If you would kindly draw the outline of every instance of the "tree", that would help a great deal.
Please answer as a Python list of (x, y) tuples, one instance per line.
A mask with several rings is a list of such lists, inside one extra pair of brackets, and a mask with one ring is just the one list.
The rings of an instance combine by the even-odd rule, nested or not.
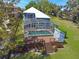
[(28, 5), (26, 6), (26, 10), (27, 9), (33, 6), (34, 7), (36, 7), (36, 2), (34, 1), (30, 1)]
[(79, 5), (79, 0), (77, 0), (77, 1)]
[(67, 8), (63, 11), (62, 10), (63, 13), (61, 14), (65, 14), (65, 18), (68, 20), (70, 20), (77, 24), (79, 24), (79, 20), (78, 16), (79, 10), (79, 3), (78, 2), (79, 0), (68, 0), (68, 1), (65, 7)]
[(17, 3), (21, 1), (19, 0), (1, 0), (1, 2), (8, 3), (16, 4)]
[(52, 3), (47, 0), (33, 0), (31, 1), (30, 2), (26, 7), (26, 9), (31, 8), (29, 7), (34, 7), (43, 12), (48, 14), (52, 13), (53, 10), (55, 13), (58, 12), (59, 8), (60, 7)]
[(77, 6), (78, 4), (77, 0), (68, 0), (67, 5), (68, 3), (68, 6), (72, 8)]
[[(5, 41), (1, 44), (4, 46), (4, 51), (5, 53), (3, 54), (6, 54), (10, 51), (8, 50), (14, 49), (14, 47), (16, 44), (16, 40), (14, 39), (18, 39), (15, 37), (17, 37), (17, 33), (19, 28), (21, 25), (20, 25), (22, 21), (21, 18), (22, 20), (22, 10), (20, 8), (16, 8), (16, 7), (12, 5), (14, 4), (6, 4), (2, 2), (0, 2), (0, 28), (1, 26), (2, 30), (0, 30), (0, 38), (1, 36), (4, 40), (2, 41)], [(3, 51), (0, 50), (2, 53)]]

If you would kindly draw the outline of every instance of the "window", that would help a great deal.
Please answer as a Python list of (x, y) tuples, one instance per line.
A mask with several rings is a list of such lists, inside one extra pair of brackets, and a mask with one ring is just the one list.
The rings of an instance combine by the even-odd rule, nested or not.
[(33, 13), (26, 13), (25, 16), (25, 18), (35, 18), (35, 14)]
[(36, 26), (36, 24), (34, 23), (32, 23), (32, 27), (35, 28)]

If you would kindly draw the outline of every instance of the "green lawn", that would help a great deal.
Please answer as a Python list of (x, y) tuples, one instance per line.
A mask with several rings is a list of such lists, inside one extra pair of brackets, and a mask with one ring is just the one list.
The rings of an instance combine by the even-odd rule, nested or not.
[(79, 30), (74, 23), (73, 23), (69, 21), (60, 19), (56, 17), (52, 17), (51, 21), (52, 21), (58, 25), (60, 29), (67, 32), (67, 36), (68, 38), (66, 40), (67, 44), (66, 44), (64, 49), (61, 50), (61, 49), (54, 55), (52, 55), (54, 56), (50, 58), (53, 59), (78, 59), (79, 57)]
[(56, 17), (52, 17), (51, 22), (53, 21), (54, 23), (58, 25), (60, 29), (67, 32), (67, 36), (68, 38), (66, 40), (67, 44), (64, 45), (64, 48), (58, 50), (58, 52), (55, 52), (57, 53), (49, 56), (36, 56), (36, 55), (31, 53), (25, 54), (25, 55), (15, 59), (79, 59), (79, 30), (74, 23), (73, 23), (69, 21), (60, 19)]

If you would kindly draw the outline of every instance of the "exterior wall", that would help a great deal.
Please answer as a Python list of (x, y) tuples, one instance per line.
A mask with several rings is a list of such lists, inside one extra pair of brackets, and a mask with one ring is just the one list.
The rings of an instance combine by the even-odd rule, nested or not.
[(50, 29), (51, 28), (51, 24), (50, 19), (44, 18), (38, 18), (32, 17), (34, 18), (29, 18), (25, 15), (27, 14), (24, 14), (24, 28), (25, 30), (36, 29)]
[(54, 36), (56, 39), (56, 41), (60, 42), (64, 42), (65, 37), (65, 33), (60, 31), (59, 29), (55, 28), (54, 32)]
[(40, 18), (36, 20), (38, 20), (38, 29), (50, 29), (51, 28), (51, 24), (50, 19), (42, 18), (44, 19)]

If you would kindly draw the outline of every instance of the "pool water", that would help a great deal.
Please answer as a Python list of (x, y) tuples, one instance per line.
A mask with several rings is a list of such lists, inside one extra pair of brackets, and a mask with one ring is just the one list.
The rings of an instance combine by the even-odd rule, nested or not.
[(52, 34), (48, 31), (30, 31), (28, 34), (28, 35), (33, 36), (44, 35), (50, 35)]

